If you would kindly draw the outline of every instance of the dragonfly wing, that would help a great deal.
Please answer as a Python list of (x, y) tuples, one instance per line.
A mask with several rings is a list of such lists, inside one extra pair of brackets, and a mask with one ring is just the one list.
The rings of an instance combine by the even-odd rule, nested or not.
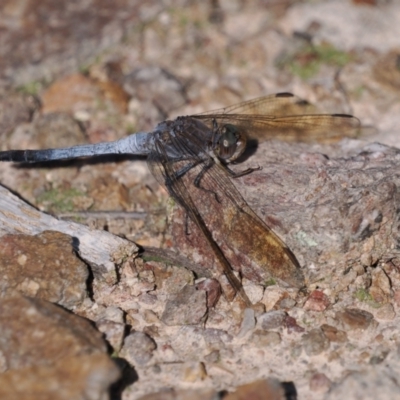
[(322, 141), (331, 141), (346, 137), (354, 137), (358, 135), (361, 122), (355, 117), (343, 114), (319, 114), (316, 108), (309, 103), (290, 93), (279, 93), (240, 103), (217, 110), (196, 115), (193, 117), (200, 120), (212, 129), (216, 123), (220, 126), (227, 124), (235, 125), (242, 132), (252, 139), (278, 139), (286, 141), (303, 141), (307, 142)]
[(227, 124), (235, 125), (240, 131), (249, 137), (255, 139), (277, 139), (285, 141), (319, 142), (336, 140), (345, 137), (357, 137), (360, 126), (360, 121), (356, 118), (352, 116), (343, 114), (315, 114), (301, 115), (279, 116), (237, 114), (227, 115), (195, 116), (211, 128), (216, 123), (220, 126)]
[(290, 93), (278, 93), (276, 94), (269, 95), (246, 101), (216, 110), (205, 112), (197, 115), (204, 116), (210, 115), (233, 114), (262, 115), (269, 115), (282, 116), (287, 115), (310, 114), (319, 113), (315, 106), (304, 100)]

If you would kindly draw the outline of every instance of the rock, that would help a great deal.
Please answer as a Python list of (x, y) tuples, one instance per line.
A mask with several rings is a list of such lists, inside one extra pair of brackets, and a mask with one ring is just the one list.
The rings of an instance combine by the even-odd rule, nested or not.
[(220, 358), (220, 352), (217, 350), (213, 350), (215, 351), (212, 351), (208, 354), (204, 356), (204, 359), (207, 364), (214, 364), (218, 362), (219, 362)]
[(266, 379), (257, 381), (244, 385), (240, 386), (233, 392), (224, 397), (224, 400), (284, 400), (286, 397), (284, 388), (279, 380), (273, 379)]
[(182, 268), (173, 266), (169, 267), (163, 267), (163, 268), (158, 265), (153, 267), (156, 285), (159, 289), (160, 293), (171, 294), (175, 294), (179, 292), (187, 285), (193, 285), (194, 281), (194, 277), (192, 272), (187, 270), (186, 268)]
[(137, 365), (142, 366), (146, 364), (150, 361), (153, 356), (153, 353), (157, 346), (153, 339), (144, 333), (140, 332), (134, 332), (125, 337), (125, 338), (121, 352), (121, 356), (126, 358), (132, 365)]
[(112, 283), (116, 282), (116, 278), (115, 263), (120, 263), (137, 252), (137, 248), (133, 243), (123, 239), (104, 231), (93, 230), (83, 225), (69, 221), (65, 221), (59, 220), (51, 216), (40, 212), (1, 186), (0, 187), (0, 209), (3, 211), (0, 214), (0, 236), (7, 234), (17, 234), (35, 235), (47, 230), (51, 230), (61, 232), (69, 235), (77, 239), (79, 243), (79, 255), (92, 267), (92, 271), (96, 278)]
[(258, 318), (258, 326), (265, 330), (277, 329), (283, 326), (285, 319), (287, 316), (286, 312), (278, 310), (274, 310), (263, 314), (259, 317)]
[(388, 303), (386, 304), (385, 304), (378, 309), (375, 315), (376, 315), (376, 318), (384, 320), (389, 321), (393, 320), (396, 316), (396, 313), (392, 304)]
[(2, 333), (0, 340), (0, 350), (3, 361), (4, 370), (17, 369), (24, 367), (43, 365), (49, 365), (66, 357), (79, 356), (84, 354), (101, 353), (106, 353), (106, 345), (102, 338), (102, 334), (93, 328), (92, 324), (88, 320), (72, 314), (44, 300), (15, 295), (11, 297), (4, 297), (0, 303), (0, 329)]
[(46, 231), (38, 235), (33, 236), (25, 235), (5, 235), (0, 242), (0, 272), (2, 279), (0, 295), (4, 296), (16, 291), (31, 297), (41, 298), (51, 302), (59, 304), (67, 308), (72, 308), (79, 305), (87, 296), (86, 282), (89, 275), (88, 269), (76, 254), (73, 245), (73, 240), (70, 236), (54, 231)]
[(250, 308), (246, 308), (243, 314), (243, 318), (238, 335), (237, 334), (238, 339), (243, 337), (249, 332), (254, 329), (256, 323), (254, 310)]
[(369, 293), (376, 302), (381, 304), (385, 304), (389, 302), (393, 294), (391, 288), (390, 280), (384, 270), (378, 267), (371, 272), (372, 278), (372, 283), (369, 289)]
[(216, 400), (219, 395), (214, 390), (210, 389), (200, 389), (196, 390), (184, 389), (166, 389), (159, 392), (146, 395), (139, 398), (138, 400), (191, 400)]
[(314, 356), (320, 354), (328, 349), (330, 345), (330, 341), (324, 334), (322, 330), (318, 329), (313, 329), (307, 333), (303, 335), (302, 339), (302, 343), (305, 351), (308, 356)]
[(2, 333), (0, 340), (0, 354), (3, 372), (0, 376), (0, 398), (5, 399), (20, 399), (37, 398), (62, 400), (86, 398), (102, 400), (109, 393), (110, 385), (116, 381), (120, 375), (119, 367), (105, 354), (107, 349), (101, 334), (95, 330), (90, 322), (42, 299), (34, 299), (18, 295), (3, 298), (0, 304), (0, 329)]
[(102, 400), (108, 397), (111, 384), (116, 382), (120, 376), (120, 372), (117, 366), (109, 357), (104, 354), (85, 354), (70, 357), (66, 357), (50, 365), (36, 365), (15, 370), (10, 370), (0, 375), (0, 397), (3, 399), (45, 399), (60, 400), (79, 399)]
[(96, 321), (96, 326), (100, 332), (104, 334), (107, 341), (113, 349), (113, 350), (117, 352), (121, 349), (123, 342), (125, 334), (126, 328), (125, 324), (105, 319), (100, 319), (102, 320)]
[(330, 304), (329, 298), (321, 291), (317, 290), (313, 290), (304, 305), (304, 309), (307, 310), (314, 311), (318, 311), (320, 312), (326, 309)]
[(373, 323), (374, 319), (372, 314), (366, 311), (358, 309), (352, 308), (352, 309), (348, 308), (341, 311), (336, 312), (336, 318), (339, 322), (345, 326), (347, 330), (365, 330)]
[(194, 382), (203, 381), (207, 376), (206, 368), (205, 367), (204, 363), (200, 362), (188, 362), (190, 363), (185, 363), (182, 368), (183, 368), (183, 380), (186, 382)]
[(206, 291), (207, 297), (207, 307), (210, 308), (215, 307), (221, 295), (221, 286), (218, 281), (214, 279), (205, 278), (198, 282), (196, 284), (197, 289)]
[(281, 336), (278, 332), (268, 331), (256, 330), (252, 335), (250, 339), (252, 343), (259, 347), (272, 347), (276, 346), (281, 343)]
[(176, 295), (172, 295), (167, 301), (161, 319), (166, 325), (195, 325), (201, 323), (207, 311), (207, 305), (206, 292), (201, 290), (197, 290), (195, 286), (187, 285), (178, 293)]
[(332, 384), (331, 380), (323, 373), (314, 373), (310, 378), (309, 382), (310, 390), (314, 392), (323, 393), (327, 392)]
[(342, 343), (347, 342), (347, 335), (345, 331), (340, 330), (333, 326), (327, 324), (323, 324), (322, 326), (321, 324), (321, 329), (325, 336), (332, 342), (337, 342)]
[(286, 328), (289, 334), (292, 333), (301, 333), (305, 331), (305, 329), (297, 324), (297, 323), (296, 319), (288, 315), (287, 314), (284, 320), (284, 325)]

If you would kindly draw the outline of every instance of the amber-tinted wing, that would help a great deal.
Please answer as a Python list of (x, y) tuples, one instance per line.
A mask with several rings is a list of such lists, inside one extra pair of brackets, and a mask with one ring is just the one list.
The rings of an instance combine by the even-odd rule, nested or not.
[(318, 141), (330, 141), (345, 137), (356, 137), (361, 123), (357, 118), (344, 114), (318, 114), (316, 108), (309, 103), (289, 93), (280, 93), (244, 102), (224, 108), (196, 115), (194, 117), (199, 119), (211, 128), (216, 121), (218, 125), (233, 124), (250, 137), (261, 140), (274, 138), (287, 141), (303, 141), (307, 142)]

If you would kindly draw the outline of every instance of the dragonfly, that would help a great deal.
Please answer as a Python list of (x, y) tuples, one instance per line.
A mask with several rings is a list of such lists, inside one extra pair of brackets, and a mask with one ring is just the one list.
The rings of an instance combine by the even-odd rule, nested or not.
[(356, 117), (345, 114), (318, 114), (311, 104), (290, 93), (279, 93), (247, 101), (221, 109), (161, 122), (150, 132), (139, 132), (115, 141), (75, 146), (67, 148), (35, 150), (10, 150), (0, 152), (0, 161), (31, 163), (108, 154), (123, 154), (146, 156), (150, 171), (184, 210), (186, 214), (197, 226), (213, 252), (219, 274), (225, 277), (236, 293), (251, 307), (250, 301), (234, 271), (239, 270), (239, 276), (250, 276), (261, 282), (271, 277), (284, 285), (300, 288), (305, 287), (305, 279), (298, 261), (293, 253), (271, 228), (251, 209), (234, 185), (233, 179), (257, 171), (258, 167), (235, 172), (230, 166), (238, 162), (248, 146), (250, 140), (261, 141), (271, 139), (308, 142), (337, 140), (345, 136), (352, 137), (357, 135), (360, 122)]

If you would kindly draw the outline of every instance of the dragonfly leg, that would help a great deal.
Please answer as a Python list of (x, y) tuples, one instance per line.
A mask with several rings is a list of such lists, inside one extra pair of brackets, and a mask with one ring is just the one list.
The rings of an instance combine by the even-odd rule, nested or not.
[[(197, 160), (193, 162), (186, 165), (179, 170), (168, 176), (166, 178), (165, 184), (167, 187), (172, 185), (172, 181), (181, 179), (185, 174), (202, 162), (202, 160)], [(184, 161), (184, 159), (178, 159), (180, 160), (175, 160), (178, 161)]]
[(255, 171), (261, 170), (263, 168), (259, 167), (253, 167), (242, 171), (236, 172), (230, 169), (228, 166), (224, 165), (225, 170), (230, 174), (232, 178), (236, 178), (244, 176), (249, 174)]
[(214, 165), (215, 161), (211, 158), (207, 160), (202, 169), (196, 177), (194, 181), (194, 186), (202, 190), (213, 194), (217, 202), (220, 203), (217, 193), (212, 190), (204, 188), (200, 186), (200, 182), (203, 177), (208, 170)]

